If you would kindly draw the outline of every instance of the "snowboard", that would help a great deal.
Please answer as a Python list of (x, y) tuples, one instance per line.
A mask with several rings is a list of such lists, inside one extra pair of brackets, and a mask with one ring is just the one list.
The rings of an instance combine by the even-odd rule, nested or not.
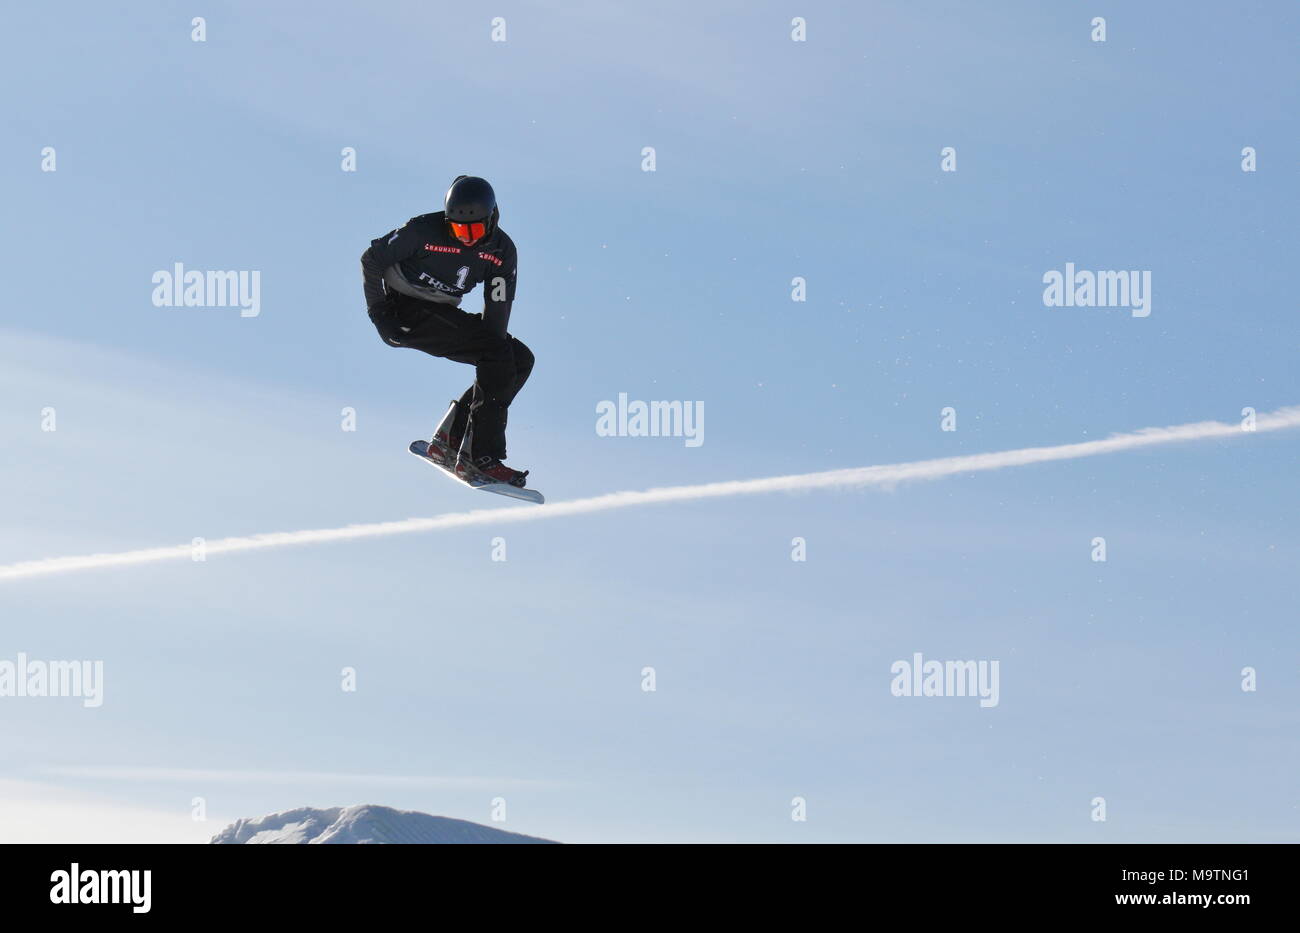
[(428, 456), (429, 442), (423, 439), (412, 441), (408, 448), (410, 452), (436, 468), (441, 473), (461, 485), (467, 485), (475, 489), (542, 505), (545, 501), (542, 494), (536, 490), (516, 487), (506, 483), (494, 482), (483, 477), (469, 480), (463, 479), (436, 460)]

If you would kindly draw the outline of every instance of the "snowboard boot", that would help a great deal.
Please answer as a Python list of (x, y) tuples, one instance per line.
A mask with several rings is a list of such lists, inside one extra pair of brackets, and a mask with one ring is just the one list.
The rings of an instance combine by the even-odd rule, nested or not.
[(506, 466), (497, 458), (489, 455), (475, 456), (472, 451), (473, 441), (473, 424), (469, 423), (458, 449), (452, 456), (455, 474), (464, 481), (472, 484), (497, 483), (507, 484), (524, 489), (527, 471), (518, 471)]
[(459, 400), (452, 400), (449, 408), (435, 429), (433, 436), (428, 449), (428, 456), (448, 467), (452, 467), (456, 462), (462, 443), (462, 438), (451, 433), (458, 410)]
[(507, 466), (495, 457), (485, 456), (471, 459), (463, 449), (461, 455), (457, 458), (455, 468), (456, 475), (465, 481), (473, 483), (476, 479), (494, 483), (508, 484), (523, 489), (526, 485), (525, 478), (529, 471), (517, 471)]

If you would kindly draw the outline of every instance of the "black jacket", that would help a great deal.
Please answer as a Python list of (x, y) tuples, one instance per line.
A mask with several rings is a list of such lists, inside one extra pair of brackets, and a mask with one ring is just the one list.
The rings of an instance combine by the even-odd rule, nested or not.
[(515, 295), (517, 272), (517, 255), (514, 243), (506, 233), (497, 227), (489, 237), (468, 248), (451, 236), (442, 211), (414, 217), (401, 227), (373, 241), (361, 258), (366, 302), (371, 311), (378, 311), (391, 300), (393, 293), (435, 303), (459, 305), (461, 298), (481, 282), (485, 283), (483, 320), (501, 337), (506, 337), (511, 308)]

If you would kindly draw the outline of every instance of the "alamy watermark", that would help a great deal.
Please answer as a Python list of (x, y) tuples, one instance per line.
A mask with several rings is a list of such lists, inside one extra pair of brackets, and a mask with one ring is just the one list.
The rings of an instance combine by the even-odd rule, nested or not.
[(1074, 262), (1066, 262), (1064, 271), (1050, 270), (1043, 274), (1042, 282), (1047, 286), (1042, 294), (1045, 307), (1090, 307), (1130, 309), (1133, 317), (1146, 317), (1150, 315), (1152, 294), (1150, 270), (1106, 270), (1100, 271), (1076, 270)]
[(15, 697), (81, 697), (85, 708), (96, 708), (103, 704), (103, 661), (53, 661), (29, 660), (25, 652), (18, 652), (16, 660), (0, 659), (0, 699)]
[(999, 700), (999, 660), (924, 660), (920, 652), (915, 652), (911, 661), (901, 660), (892, 663), (890, 670), (895, 676), (890, 685), (890, 692), (897, 697), (976, 697), (980, 698), (979, 705), (983, 708), (997, 707)]
[(150, 912), (152, 870), (106, 870), (84, 869), (74, 861), (68, 870), (55, 870), (50, 877), (52, 884), (49, 897), (52, 904), (130, 904), (133, 913), (141, 914)]
[(182, 263), (175, 262), (172, 270), (157, 270), (151, 280), (155, 287), (151, 296), (154, 307), (183, 308), (201, 310), (239, 308), (241, 317), (257, 317), (260, 313), (260, 270), (185, 270)]
[(686, 447), (700, 447), (704, 441), (704, 403), (700, 401), (653, 401), (629, 400), (626, 393), (619, 393), (617, 401), (603, 400), (596, 404), (597, 421), (595, 427), (598, 436), (643, 437), (684, 437)]

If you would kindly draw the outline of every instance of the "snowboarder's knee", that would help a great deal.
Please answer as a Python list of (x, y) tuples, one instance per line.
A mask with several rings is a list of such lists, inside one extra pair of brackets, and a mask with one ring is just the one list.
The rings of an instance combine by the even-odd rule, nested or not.
[(504, 362), (512, 359), (512, 349), (511, 340), (508, 336), (498, 338), (494, 336), (481, 345), (480, 359), (484, 362)]
[(535, 357), (529, 348), (521, 341), (511, 337), (515, 367), (517, 372), (524, 373), (531, 371), (535, 362)]

